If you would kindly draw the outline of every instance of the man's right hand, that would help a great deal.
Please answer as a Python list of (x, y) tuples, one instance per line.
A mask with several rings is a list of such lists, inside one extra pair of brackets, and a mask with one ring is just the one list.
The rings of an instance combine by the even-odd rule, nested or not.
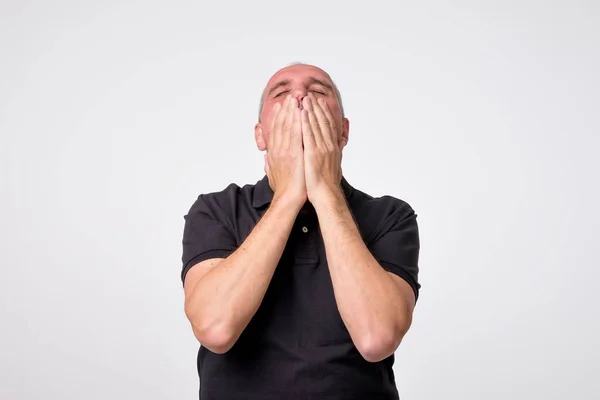
[[(221, 354), (231, 349), (260, 307), (285, 248), (299, 211), (307, 200), (301, 128), (301, 116), (297, 100), (289, 98), (281, 105), (276, 105), (269, 120), (265, 120), (266, 145), (265, 170), (274, 193), (272, 206), (267, 209), (241, 245), (228, 257), (201, 261), (188, 270), (185, 280), (185, 312), (192, 325), (194, 334), (200, 343), (213, 352)], [(213, 229), (222, 225), (209, 213), (210, 205), (203, 203), (205, 212), (194, 211), (194, 216), (201, 216), (199, 222), (192, 223), (204, 229)], [(230, 236), (231, 243), (235, 243), (235, 236)], [(195, 238), (198, 233), (189, 233)], [(222, 240), (228, 240), (228, 234)]]
[(307, 199), (304, 168), (304, 161), (301, 126), (301, 112), (297, 99), (288, 95), (283, 103), (275, 105), (270, 123), (270, 128), (265, 159), (265, 172), (268, 177), (270, 185), (274, 192), (274, 199), (284, 199), (299, 207), (303, 205)]

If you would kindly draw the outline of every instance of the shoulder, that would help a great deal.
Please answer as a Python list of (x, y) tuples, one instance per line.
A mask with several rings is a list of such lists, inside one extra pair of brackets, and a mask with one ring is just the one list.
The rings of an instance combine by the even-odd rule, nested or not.
[(196, 200), (196, 203), (202, 203), (210, 207), (216, 207), (227, 208), (228, 205), (233, 205), (246, 199), (251, 200), (254, 188), (257, 184), (248, 184), (240, 185), (236, 183), (229, 183), (226, 187), (221, 190), (206, 192), (199, 194)]
[(229, 183), (227, 186), (220, 190), (206, 192), (198, 194), (197, 202), (200, 201), (210, 206), (215, 206), (222, 205), (229, 202), (233, 199), (237, 199), (241, 192), (242, 188), (236, 183)]
[(200, 193), (190, 208), (188, 215), (189, 216), (199, 213), (209, 214), (215, 218), (222, 220), (229, 220), (239, 207), (241, 203), (246, 204), (250, 204), (252, 200), (252, 195), (255, 184), (248, 184), (240, 185), (236, 183), (230, 183), (221, 190)]
[(390, 218), (397, 219), (402, 219), (414, 215), (416, 216), (415, 212), (411, 205), (406, 201), (400, 198), (388, 194), (376, 197), (357, 189), (354, 189), (352, 200), (353, 209), (357, 208), (360, 214), (367, 214), (370, 218), (374, 218), (377, 220), (382, 220)]
[(403, 199), (387, 194), (376, 197), (355, 188), (349, 203), (351, 210), (364, 241), (368, 246), (380, 239), (382, 236), (389, 232), (398, 230), (411, 229), (418, 231), (416, 219), (417, 215), (409, 203)]

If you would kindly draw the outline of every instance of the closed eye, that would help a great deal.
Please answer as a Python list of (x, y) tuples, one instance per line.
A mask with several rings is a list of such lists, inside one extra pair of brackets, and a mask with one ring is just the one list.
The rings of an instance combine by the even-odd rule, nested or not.
[(311, 90), (312, 92), (318, 94), (322, 95), (326, 95), (326, 93), (322, 91), (315, 90)]
[(283, 91), (279, 93), (274, 96), (275, 98), (280, 97), (280, 96), (289, 92), (290, 91), (286, 90), (284, 91)]

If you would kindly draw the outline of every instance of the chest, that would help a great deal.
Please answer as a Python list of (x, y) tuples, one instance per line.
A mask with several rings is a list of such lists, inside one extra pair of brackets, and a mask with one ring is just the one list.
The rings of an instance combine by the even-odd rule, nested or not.
[[(306, 212), (298, 215), (291, 230), (288, 240), (261, 305), (243, 334), (258, 340), (276, 341), (288, 347), (306, 348), (308, 346), (323, 346), (331, 344), (352, 342), (341, 317), (336, 302), (324, 245), (316, 213)], [(248, 235), (253, 227), (248, 226)]]

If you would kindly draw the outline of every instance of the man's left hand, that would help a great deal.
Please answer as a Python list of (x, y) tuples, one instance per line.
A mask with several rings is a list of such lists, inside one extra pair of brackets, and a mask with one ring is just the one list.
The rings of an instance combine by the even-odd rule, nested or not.
[(302, 121), (302, 136), (304, 148), (305, 179), (308, 199), (313, 205), (327, 196), (339, 193), (342, 174), (341, 162), (342, 158), (341, 143), (340, 139), (341, 135), (340, 128), (336, 126), (334, 119), (324, 99), (318, 99), (310, 92), (303, 100)]

